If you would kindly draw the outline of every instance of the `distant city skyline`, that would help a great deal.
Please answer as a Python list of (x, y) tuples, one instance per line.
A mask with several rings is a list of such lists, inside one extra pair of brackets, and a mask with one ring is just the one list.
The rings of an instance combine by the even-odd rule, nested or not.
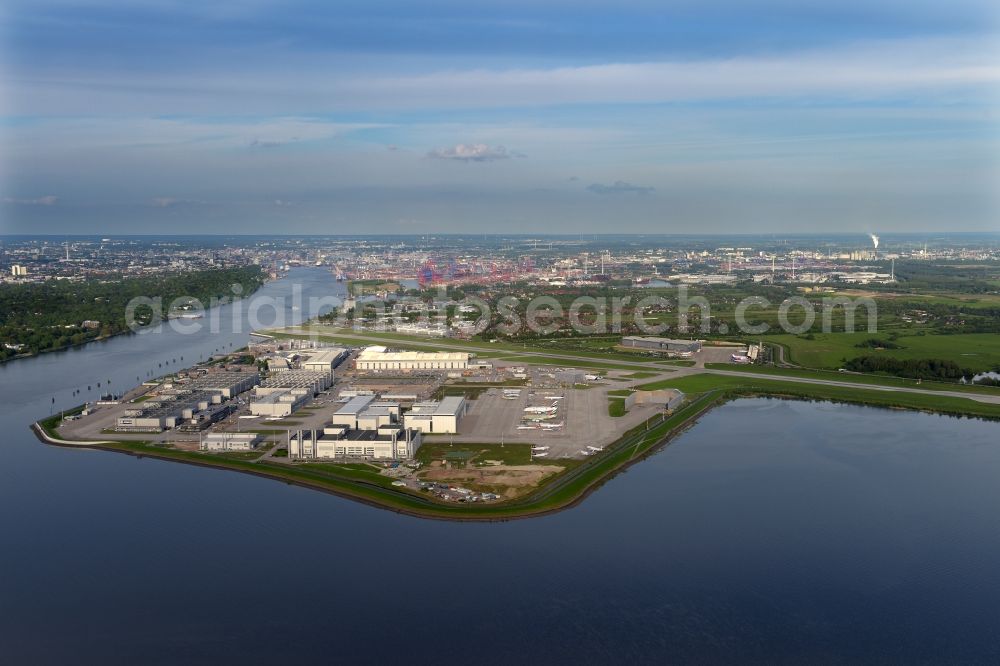
[(646, 1), (438, 2), (187, 2), (162, 0), (123, 5), (105, 0), (10, 0), (0, 16), (0, 234), (143, 234), (176, 233), (327, 234), (860, 233), (994, 231), (1000, 228), (1000, 124), (998, 120), (1000, 11), (989, 1), (840, 3)]

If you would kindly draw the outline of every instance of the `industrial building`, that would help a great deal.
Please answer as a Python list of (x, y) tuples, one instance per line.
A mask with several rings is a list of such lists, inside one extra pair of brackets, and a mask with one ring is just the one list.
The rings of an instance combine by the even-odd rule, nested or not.
[(658, 351), (676, 353), (696, 353), (701, 351), (702, 346), (700, 341), (692, 340), (683, 340), (654, 337), (624, 336), (621, 343), (623, 347), (652, 351)]
[(349, 354), (348, 350), (338, 347), (322, 348), (308, 354), (308, 358), (300, 362), (300, 366), (303, 370), (317, 372), (324, 372), (333, 377), (334, 370)]
[(393, 460), (406, 460), (412, 458), (421, 445), (421, 435), (419, 431), (402, 428), (398, 425), (385, 425), (373, 430), (363, 430), (349, 429), (342, 426), (329, 426), (320, 431), (313, 430), (290, 433), (288, 440), (288, 453), (290, 458), (296, 460), (308, 460), (338, 458), (355, 458)]
[(254, 397), (250, 404), (250, 415), (275, 418), (288, 416), (308, 401), (312, 396), (307, 390), (299, 389), (280, 389), (260, 395)]
[(442, 369), (453, 370), (466, 370), (469, 366), (470, 354), (459, 352), (428, 352), (406, 351), (391, 351), (381, 346), (372, 346), (363, 350), (356, 359), (356, 370), (376, 371), (385, 370), (438, 370)]
[(348, 429), (369, 430), (374, 430), (386, 425), (399, 424), (400, 408), (398, 403), (384, 401), (376, 402), (374, 395), (360, 395), (352, 398), (335, 412), (331, 418), (331, 425), (335, 427), (343, 427)]
[(333, 382), (332, 373), (300, 370), (292, 370), (273, 374), (256, 388), (250, 407), (251, 415), (275, 418), (288, 416), (312, 399), (315, 395), (329, 387)]
[(322, 372), (302, 370), (290, 370), (282, 372), (276, 372), (258, 386), (255, 392), (257, 396), (287, 389), (300, 389), (314, 395), (318, 394), (331, 386), (333, 381), (332, 375), (328, 372)]
[(404, 426), (425, 433), (458, 433), (459, 423), (468, 411), (468, 403), (463, 396), (448, 396), (439, 401), (432, 401), (415, 403), (412, 409), (404, 414), (403, 421)]
[(198, 392), (194, 393), (184, 391), (173, 394), (165, 394), (126, 409), (123, 415), (116, 419), (116, 432), (159, 432), (186, 424), (192, 425), (199, 424), (206, 426), (229, 413), (228, 405), (224, 410), (222, 405), (223, 399), (221, 394), (212, 392)]
[(384, 459), (402, 460), (412, 458), (421, 442), (420, 431), (400, 425), (400, 407), (397, 402), (377, 401), (374, 395), (355, 395), (332, 414), (330, 424), (319, 431), (312, 430), (290, 433), (288, 444), (289, 456), (294, 459), (304, 460), (342, 457), (351, 458)]
[(200, 450), (205, 451), (215, 452), (224, 451), (247, 451), (256, 449), (263, 437), (257, 433), (246, 433), (218, 432), (203, 434), (200, 439)]
[(115, 430), (121, 432), (160, 432), (166, 429), (179, 428), (200, 430), (228, 415), (233, 408), (224, 402), (252, 388), (259, 380), (259, 374), (255, 371), (216, 371), (162, 384), (157, 394), (144, 402), (128, 407), (122, 416), (117, 418)]
[(260, 380), (259, 373), (254, 369), (245, 371), (241, 370), (234, 370), (212, 371), (179, 380), (175, 383), (162, 385), (164, 389), (180, 388), (192, 391), (218, 392), (223, 398), (229, 399), (254, 387)]

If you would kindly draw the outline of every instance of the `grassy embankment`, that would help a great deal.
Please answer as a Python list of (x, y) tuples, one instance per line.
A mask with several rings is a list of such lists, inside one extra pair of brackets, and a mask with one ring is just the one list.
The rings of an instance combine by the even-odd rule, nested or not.
[(782, 381), (778, 379), (765, 379), (707, 374), (701, 374), (673, 379), (669, 379), (638, 386), (644, 390), (655, 390), (665, 388), (675, 388), (689, 395), (695, 395), (713, 391), (726, 391), (733, 395), (761, 395), (831, 401), (889, 408), (918, 410), (960, 416), (971, 416), (992, 419), (1000, 419), (1000, 404), (984, 403), (965, 398), (908, 392), (879, 390), (857, 386), (836, 386)]
[[(641, 385), (642, 389), (678, 388), (689, 396), (689, 402), (667, 418), (655, 417), (630, 431), (601, 454), (582, 461), (566, 461), (566, 470), (519, 499), (501, 503), (467, 504), (444, 503), (426, 495), (391, 486), (391, 479), (357, 466), (329, 463), (292, 465), (219, 457), (198, 452), (179, 451), (143, 442), (117, 442), (97, 448), (243, 472), (333, 493), (384, 508), (423, 517), (462, 520), (500, 520), (544, 514), (571, 506), (623, 467), (645, 456), (666, 439), (686, 427), (711, 407), (736, 397), (760, 395), (823, 400), (996, 419), (1000, 419), (1000, 405), (980, 403), (964, 398), (827, 385), (785, 382), (781, 380), (702, 374)], [(60, 417), (54, 416), (39, 423), (52, 436), (59, 437), (56, 427)], [(489, 445), (491, 459), (496, 459), (497, 445)], [(429, 448), (424, 455), (433, 455), (435, 449)], [(463, 450), (471, 450), (470, 445), (462, 445)], [(434, 443), (427, 446), (448, 446)]]
[(874, 386), (918, 388), (922, 390), (959, 392), (973, 394), (1000, 395), (1000, 388), (996, 387), (924, 380), (920, 381), (888, 375), (878, 375), (855, 373), (846, 373), (830, 370), (749, 365), (740, 365), (720, 363), (711, 363), (704, 366), (708, 369), (723, 370), (753, 374), (767, 374), (779, 378), (784, 377), (844, 382)]
[[(635, 428), (601, 455), (582, 461), (558, 461), (568, 470), (552, 478), (532, 492), (516, 500), (500, 503), (464, 504), (442, 502), (428, 495), (392, 486), (392, 479), (379, 475), (373, 467), (369, 472), (365, 466), (327, 463), (293, 465), (228, 458), (198, 452), (180, 451), (144, 442), (116, 442), (92, 447), (135, 455), (236, 471), (274, 479), (339, 495), (387, 509), (427, 518), (462, 520), (504, 520), (543, 514), (566, 508), (578, 501), (623, 466), (645, 455), (670, 433), (685, 426), (713, 403), (703, 396), (667, 419)], [(520, 447), (511, 447), (508, 452), (495, 445), (482, 445), (494, 447), (489, 452), (490, 458), (513, 463), (524, 457)], [(38, 423), (52, 437), (59, 437), (56, 427), (60, 417), (55, 415)], [(425, 455), (432, 455), (435, 449), (429, 448)], [(462, 444), (464, 450), (474, 445)], [(443, 447), (447, 444), (427, 444)]]

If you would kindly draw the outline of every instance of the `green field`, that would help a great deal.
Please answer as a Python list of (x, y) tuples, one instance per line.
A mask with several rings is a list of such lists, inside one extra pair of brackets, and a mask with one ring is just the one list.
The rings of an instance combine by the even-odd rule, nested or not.
[(506, 465), (526, 465), (531, 463), (530, 444), (481, 444), (469, 443), (451, 444), (444, 442), (429, 442), (425, 440), (417, 452), (416, 460), (426, 465), (435, 460), (448, 461), (455, 463), (462, 463), (466, 462), (481, 463), (485, 460), (497, 460)]
[(877, 351), (854, 346), (871, 338), (885, 338), (886, 334), (861, 332), (857, 333), (831, 333), (815, 334), (813, 340), (790, 334), (770, 335), (762, 336), (763, 341), (783, 345), (787, 351), (787, 361), (804, 367), (836, 369), (842, 365), (843, 360), (866, 355), (877, 354), (903, 359), (940, 359), (953, 361), (960, 366), (980, 370), (987, 370), (1000, 364), (1000, 335), (990, 333), (942, 335), (929, 333), (925, 335), (901, 335), (893, 341), (903, 348)]
[(919, 382), (914, 379), (885, 375), (854, 373), (846, 373), (830, 370), (799, 368), (788, 368), (768, 366), (712, 363), (705, 365), (706, 369), (722, 370), (752, 374), (764, 374), (776, 377), (789, 377), (854, 383), (861, 385), (918, 388), (924, 390), (950, 391), (977, 394), (1000, 395), (1000, 388), (996, 387), (924, 380)]
[[(382, 344), (386, 341), (397, 343), (401, 347), (419, 350), (440, 350), (444, 344), (454, 349), (462, 348), (481, 356), (494, 357), (502, 355), (530, 352), (543, 354), (555, 364), (567, 364), (582, 365), (581, 361), (568, 360), (567, 357), (579, 357), (595, 360), (589, 367), (603, 367), (635, 370), (635, 366), (625, 366), (610, 364), (606, 361), (625, 361), (635, 364), (657, 363), (657, 358), (649, 355), (561, 348), (544, 340), (525, 343), (471, 341), (450, 338), (439, 340), (390, 332), (366, 331), (356, 331), (352, 329), (338, 329), (323, 325), (306, 325), (299, 327), (306, 331), (314, 332), (313, 337), (325, 341), (350, 344)], [(278, 338), (309, 338), (311, 333), (290, 333), (280, 330), (269, 330), (263, 332)], [(548, 362), (544, 359), (537, 362)]]
[(729, 391), (735, 394), (767, 395), (826, 400), (883, 407), (921, 410), (956, 415), (977, 416), (992, 419), (1000, 419), (1000, 404), (980, 402), (965, 398), (916, 393), (887, 391), (860, 387), (850, 387), (782, 381), (778, 379), (765, 379), (707, 374), (701, 374), (645, 384), (638, 388), (645, 390), (655, 390), (665, 388), (675, 388), (689, 395), (696, 395), (719, 390)]
[(626, 415), (625, 399), (621, 397), (612, 397), (614, 396), (608, 398), (608, 410), (609, 416), (617, 418)]

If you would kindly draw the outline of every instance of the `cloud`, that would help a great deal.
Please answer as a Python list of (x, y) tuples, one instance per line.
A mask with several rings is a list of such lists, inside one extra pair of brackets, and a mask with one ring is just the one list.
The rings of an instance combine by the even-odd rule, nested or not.
[(427, 157), (437, 159), (482, 162), (493, 161), (515, 157), (525, 157), (522, 153), (510, 152), (502, 145), (492, 146), (484, 144), (457, 144), (453, 147), (438, 149), (428, 152)]
[(55, 195), (48, 195), (33, 199), (23, 199), (4, 197), (1, 201), (6, 204), (42, 206), (52, 206), (59, 200)]
[(151, 199), (151, 203), (154, 207), (163, 208), (171, 208), (179, 206), (199, 206), (208, 205), (205, 201), (185, 199), (178, 199), (171, 197), (156, 197)]
[(655, 188), (648, 186), (642, 186), (633, 184), (619, 180), (610, 185), (595, 183), (587, 186), (586, 190), (596, 194), (634, 194), (645, 195), (655, 190)]
[[(283, 141), (252, 139), (248, 145), (252, 148), (272, 148), (279, 147), (289, 142)], [(293, 137), (290, 141), (298, 141), (297, 137)]]
[[(875, 40), (776, 53), (609, 62), (539, 67), (442, 66), (432, 63), (422, 69), (400, 67), (361, 73), (339, 66), (334, 55), (292, 56), (237, 63), (223, 62), (194, 76), (184, 67), (150, 78), (146, 72), (132, 69), (21, 67), (5, 88), (10, 116), (43, 114), (91, 116), (104, 112), (117, 114), (194, 115), (244, 114), (249, 107), (259, 114), (287, 114), (290, 101), (300, 109), (313, 109), (325, 114), (337, 111), (512, 107), (583, 103), (652, 103), (755, 98), (797, 98), (805, 96), (846, 96), (850, 98), (885, 98), (901, 93), (939, 94), (974, 89), (990, 94), (1000, 80), (995, 38), (951, 36)], [(290, 131), (305, 140), (316, 137), (305, 132), (332, 134), (331, 127), (302, 118), (292, 118), (274, 136), (252, 125), (237, 137), (243, 140), (282, 141)]]

